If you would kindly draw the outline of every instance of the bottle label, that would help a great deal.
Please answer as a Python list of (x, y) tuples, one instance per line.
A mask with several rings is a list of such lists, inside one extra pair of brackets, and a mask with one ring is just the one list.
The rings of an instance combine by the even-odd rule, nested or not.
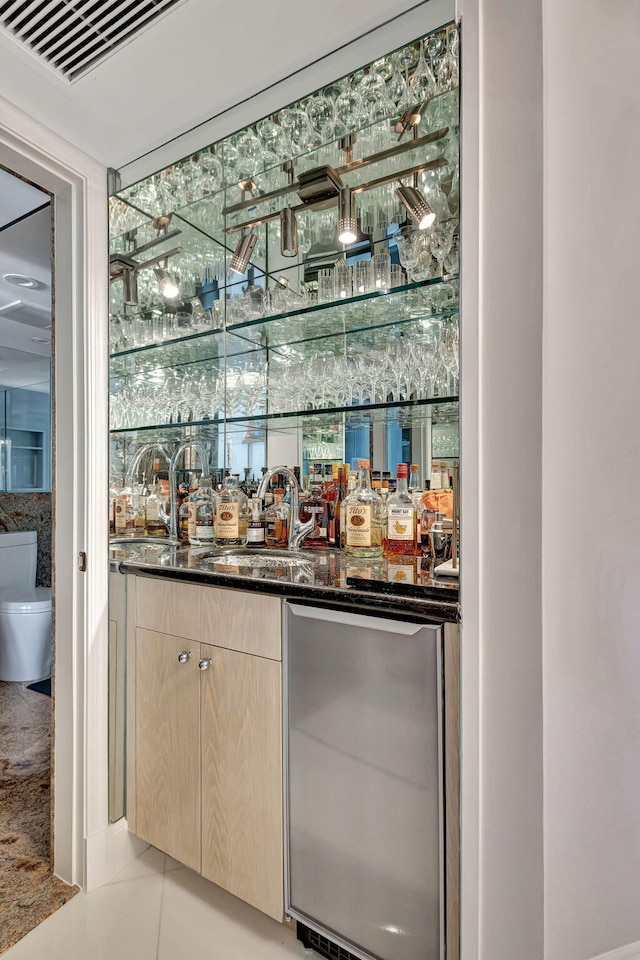
[(371, 534), (371, 509), (370, 505), (364, 504), (348, 504), (346, 507), (346, 542), (348, 546), (354, 546), (369, 547), (372, 545)]
[(188, 534), (189, 538), (194, 539), (197, 537), (197, 527), (196, 523), (197, 513), (197, 503), (190, 501), (188, 504)]
[(159, 520), (159, 500), (150, 498), (147, 501), (146, 510), (147, 520)]
[(404, 583), (415, 584), (415, 568), (413, 564), (408, 564), (388, 563), (387, 568), (387, 581), (394, 583)]
[(222, 502), (217, 505), (215, 520), (215, 533), (216, 539), (239, 539), (239, 503)]
[(389, 540), (406, 541), (412, 541), (414, 538), (414, 510), (410, 507), (403, 507), (395, 505), (388, 505), (387, 509), (388, 513), (387, 518), (387, 536)]
[[(327, 529), (325, 525), (326, 509), (321, 505), (311, 505), (304, 508), (307, 515), (304, 519), (309, 519), (313, 518), (318, 530), (315, 534), (316, 538), (327, 538)], [(314, 535), (312, 530), (311, 536)]]
[(126, 529), (127, 513), (127, 497), (117, 497), (114, 504), (115, 514), (115, 527), (116, 531), (121, 531)]
[(247, 533), (248, 543), (265, 543), (265, 531), (263, 526), (261, 525), (253, 527), (254, 526), (249, 525)]

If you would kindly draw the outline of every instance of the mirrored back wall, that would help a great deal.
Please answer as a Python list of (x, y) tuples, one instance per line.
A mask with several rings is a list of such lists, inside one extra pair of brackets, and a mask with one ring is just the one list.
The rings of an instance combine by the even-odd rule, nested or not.
[(312, 91), (325, 86), (366, 64), (385, 56), (391, 51), (456, 19), (456, 0), (422, 0), (406, 11), (389, 18), (371, 29), (364, 24), (361, 34), (354, 38), (345, 38), (344, 45), (308, 63), (302, 56), (300, 69), (265, 87), (251, 91), (251, 95), (236, 101), (210, 118), (122, 165), (117, 172), (120, 187), (126, 187), (201, 149), (203, 145), (217, 142), (245, 127), (281, 109), (286, 104), (307, 96)]

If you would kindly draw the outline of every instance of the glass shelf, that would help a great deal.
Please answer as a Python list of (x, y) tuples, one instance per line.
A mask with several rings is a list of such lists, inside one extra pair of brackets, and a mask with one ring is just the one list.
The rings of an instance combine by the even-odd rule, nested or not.
[[(376, 134), (386, 124), (392, 131), (401, 112), (398, 107), (388, 117), (374, 120), (339, 131), (337, 135), (318, 142), (300, 151), (288, 151), (279, 155), (263, 150), (267, 162), (240, 157), (235, 161), (236, 143), (246, 134), (256, 135), (255, 124), (217, 144), (212, 144), (172, 166), (179, 171), (194, 157), (214, 147), (222, 164), (229, 167), (229, 152), (234, 151), (233, 179), (228, 178), (222, 185), (202, 196), (185, 203), (158, 187), (165, 171), (160, 171), (151, 178), (134, 183), (118, 193), (117, 198), (143, 213), (150, 219), (173, 211), (208, 233), (212, 238), (219, 239), (224, 225), (220, 213), (223, 208), (237, 204), (242, 200), (240, 181), (252, 178), (258, 183), (257, 195), (285, 188), (288, 184), (287, 174), (282, 167), (293, 160), (296, 174), (326, 164), (340, 168), (346, 161), (346, 156), (340, 145), (343, 137), (348, 134), (354, 135), (354, 160), (391, 146), (398, 140), (395, 133), (379, 146), (375, 147)], [(442, 112), (449, 100), (458, 97), (458, 87), (435, 94), (429, 101), (419, 127), (420, 137), (443, 127)], [(411, 150), (398, 156), (395, 169), (403, 169), (417, 162)], [(345, 181), (351, 186), (370, 178), (367, 174), (363, 176), (357, 172), (345, 175)], [(439, 155), (437, 149), (432, 153), (423, 149), (420, 153), (419, 163)], [(257, 205), (260, 212), (272, 212), (271, 201)], [(285, 201), (280, 198), (275, 201), (278, 209)], [(442, 140), (456, 134), (449, 131)], [(436, 141), (433, 146), (437, 147), (443, 141)], [(207, 179), (204, 170), (200, 179)], [(157, 177), (156, 183), (148, 183)]]
[[(117, 277), (111, 287), (110, 360), (112, 464), (125, 473), (139, 444), (153, 440), (173, 444), (190, 437), (205, 442), (212, 467), (253, 470), (272, 462), (301, 463), (315, 459), (355, 461), (366, 456), (391, 470), (401, 461), (420, 463), (427, 476), (434, 447), (457, 454), (458, 430), (458, 275), (453, 273), (325, 303), (313, 300), (321, 270), (330, 270), (343, 258), (351, 265), (383, 251), (408, 262), (412, 247), (387, 236), (411, 221), (396, 192), (398, 176), (418, 166), (415, 184), (437, 215), (433, 248), (428, 242), (418, 249), (423, 277), (440, 270), (430, 251), (455, 269), (459, 210), (458, 166), (459, 100), (456, 66), (457, 27), (451, 23), (300, 100), (124, 189), (111, 200), (110, 254), (153, 265), (137, 271), (138, 304), (124, 305), (124, 283)], [(325, 165), (332, 166), (354, 193), (361, 240), (345, 248), (338, 240), (336, 202), (299, 204), (299, 175)], [(412, 102), (420, 57), (432, 62), (438, 92), (422, 105), (417, 128), (398, 138), (394, 122)], [(256, 240), (245, 275), (230, 273), (230, 259), (240, 235), (235, 227), (268, 216), (253, 228)], [(288, 204), (296, 206), (297, 256), (285, 257), (281, 247), (279, 211)], [(179, 246), (165, 265), (183, 288), (175, 305), (162, 299), (153, 267)], [(168, 237), (159, 236), (153, 220), (171, 214)], [(423, 64), (422, 89), (430, 82)], [(354, 266), (353, 278), (366, 275)]]
[[(375, 424), (403, 420), (410, 426), (424, 420), (435, 420), (439, 423), (456, 423), (458, 419), (458, 396), (444, 396), (407, 402), (401, 401), (379, 404), (355, 405), (322, 409), (232, 417), (216, 420), (209, 419), (175, 423), (164, 423), (138, 427), (110, 429), (110, 435), (143, 439), (148, 438), (150, 433), (154, 433), (154, 440), (166, 434), (170, 436), (173, 431), (177, 431), (176, 438), (187, 429), (191, 431), (204, 429), (212, 433), (223, 432), (245, 432), (251, 428), (259, 433), (268, 429), (269, 433), (298, 431), (313, 421), (314, 428), (329, 428), (336, 422), (336, 418), (345, 419), (350, 426)], [(194, 439), (201, 434), (193, 432)]]
[[(243, 321), (228, 327), (226, 356), (231, 356), (260, 348), (281, 351), (283, 357), (296, 353), (303, 344), (347, 335), (364, 334), (380, 329), (444, 318), (457, 312), (458, 276), (452, 275), (406, 284), (387, 293), (375, 292), (332, 303), (314, 304), (271, 316)], [(218, 359), (224, 354), (222, 329), (193, 333), (175, 339), (133, 347), (111, 354), (111, 374), (119, 376), (147, 372), (178, 365)]]

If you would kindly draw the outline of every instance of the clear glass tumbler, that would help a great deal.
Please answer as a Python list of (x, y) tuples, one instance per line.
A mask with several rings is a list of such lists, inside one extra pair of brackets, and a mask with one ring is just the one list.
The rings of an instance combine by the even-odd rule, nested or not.
[(374, 288), (377, 290), (386, 290), (390, 289), (391, 283), (391, 261), (389, 253), (375, 254), (372, 260), (373, 268), (373, 276)]

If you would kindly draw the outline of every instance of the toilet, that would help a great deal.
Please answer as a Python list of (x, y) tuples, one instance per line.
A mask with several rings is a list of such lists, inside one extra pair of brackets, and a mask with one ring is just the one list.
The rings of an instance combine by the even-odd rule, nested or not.
[(52, 612), (50, 588), (35, 587), (37, 552), (37, 533), (33, 531), (0, 533), (0, 681), (12, 681), (31, 682), (50, 676), (51, 668), (51, 628)]

